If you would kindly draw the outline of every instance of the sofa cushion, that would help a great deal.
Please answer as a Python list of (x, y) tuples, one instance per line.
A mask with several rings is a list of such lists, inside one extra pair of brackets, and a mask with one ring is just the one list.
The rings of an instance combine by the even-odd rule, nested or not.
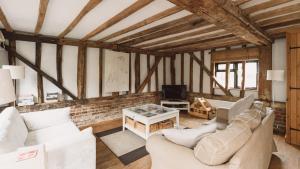
[(247, 110), (243, 113), (242, 113), (235, 118), (234, 121), (237, 120), (239, 120), (243, 122), (249, 126), (252, 131), (254, 131), (261, 123), (261, 116), (260, 112), (259, 112), (255, 110), (251, 109), (252, 110)]
[(69, 122), (62, 124), (46, 128), (29, 132), (25, 145), (28, 146), (44, 143), (54, 140), (61, 137), (67, 136), (71, 136), (77, 133), (79, 133), (79, 129), (75, 126), (73, 122)]
[(27, 137), (28, 132), (23, 120), (19, 113), (17, 109), (13, 107), (9, 107), (5, 109), (4, 109), (0, 115), (0, 148), (2, 153), (7, 152), (13, 151), (20, 147), (24, 146), (24, 143)]
[(60, 124), (71, 121), (70, 116), (70, 109), (68, 106), (67, 108), (55, 109), (41, 111), (26, 113), (22, 114), (24, 120), (26, 124), (29, 131), (32, 131), (41, 129)]
[(245, 144), (248, 140), (251, 137), (252, 133), (250, 129), (246, 124), (241, 121), (234, 121), (224, 130), (218, 131), (206, 137), (199, 141), (195, 149), (194, 150), (195, 157), (203, 163), (209, 165), (218, 165), (222, 164), (226, 162)]
[(250, 109), (253, 109), (259, 112), (260, 112), (261, 116), (262, 119), (266, 117), (267, 109), (266, 105), (262, 102), (260, 101), (254, 101)]
[(198, 128), (190, 129), (166, 129), (162, 130), (162, 132), (167, 139), (179, 145), (185, 146), (186, 147), (191, 148), (195, 147), (195, 146), (199, 140), (200, 140), (205, 136), (210, 133), (211, 133), (215, 132), (217, 127), (217, 123), (210, 123), (212, 124), (203, 125)]

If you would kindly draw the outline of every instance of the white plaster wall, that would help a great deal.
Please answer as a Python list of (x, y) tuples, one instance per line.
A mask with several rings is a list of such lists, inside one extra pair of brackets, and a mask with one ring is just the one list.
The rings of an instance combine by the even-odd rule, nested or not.
[(159, 63), (158, 68), (159, 75), (158, 79), (159, 83), (159, 89), (161, 92), (163, 81), (163, 61), (162, 59)]
[(135, 60), (136, 54), (135, 53), (131, 53), (131, 89), (132, 93), (135, 93), (135, 69), (134, 68), (135, 64)]
[[(143, 54), (140, 54), (140, 84), (143, 82), (146, 77), (148, 73), (147, 66), (147, 55)], [(148, 83), (143, 90), (143, 92), (147, 92), (148, 90)]]
[[(287, 69), (286, 64), (286, 39), (276, 39), (273, 44), (272, 47), (272, 68), (275, 70), (285, 70), (285, 73)], [(272, 92), (274, 96), (274, 100), (277, 101), (286, 102), (287, 97), (286, 92), (286, 80), (283, 82), (273, 81), (272, 84), (273, 88)]]
[(94, 98), (99, 97), (99, 57), (99, 49), (97, 48), (89, 48), (87, 49), (87, 53), (86, 78), (86, 97), (89, 98)]
[[(54, 66), (52, 65), (56, 65), (56, 45), (52, 44), (50, 44), (42, 43), (42, 47), (41, 62), (41, 69), (55, 79), (57, 79), (57, 77), (56, 66)], [(58, 88), (52, 83), (45, 78), (43, 78), (43, 82), (44, 94), (45, 98), (47, 93), (52, 93), (57, 92), (61, 93), (61, 90)]]
[(64, 47), (63, 45), (62, 66), (62, 71), (63, 83), (64, 87), (70, 91), (73, 95), (77, 96), (77, 69), (78, 51), (78, 47), (74, 46), (69, 46), (65, 45)]
[[(151, 90), (149, 91), (155, 91), (156, 90), (156, 86), (154, 85), (156, 85), (155, 78), (155, 72), (154, 72), (151, 77), (151, 89), (150, 87)], [(150, 56), (150, 68), (154, 65), (155, 61), (155, 56), (151, 55)]]
[(176, 58), (175, 61), (175, 83), (178, 85), (182, 84), (181, 83), (181, 55), (179, 54), (177, 54), (175, 58)]
[(184, 57), (184, 85), (187, 85), (187, 89), (188, 91), (190, 90), (189, 87), (190, 73), (189, 74), (190, 68), (190, 58), (189, 54), (186, 54), (185, 52)]
[[(203, 75), (203, 93), (209, 94), (210, 92), (210, 79), (208, 74), (204, 72)], [(207, 68), (210, 69), (210, 65), (211, 61), (210, 61), (211, 59), (210, 50), (206, 50), (205, 52), (204, 50), (204, 63)]]
[[(25, 67), (25, 79), (17, 80), (16, 82), (16, 86), (17, 96), (30, 95), (34, 95), (36, 99), (37, 95), (37, 73), (29, 67), (27, 66), (22, 62), (17, 59), (16, 62), (17, 65), (24, 65)], [(18, 53), (19, 53), (27, 59), (32, 63), (35, 63), (35, 43), (31, 42), (16, 41), (16, 49)]]
[(166, 83), (167, 85), (171, 85), (171, 76), (170, 65), (170, 61), (171, 61), (170, 57), (166, 57)]

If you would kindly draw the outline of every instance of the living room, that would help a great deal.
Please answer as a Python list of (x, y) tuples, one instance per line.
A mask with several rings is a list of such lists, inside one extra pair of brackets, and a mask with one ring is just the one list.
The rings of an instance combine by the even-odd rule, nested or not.
[(297, 108), (299, 83), (298, 76), (300, 47), (300, 0), (294, 0), (149, 0), (29, 0), (25, 1), (13, 0), (0, 0), (0, 168), (7, 169), (142, 169), (212, 169), (225, 168), (248, 169), (300, 169), (300, 113)]

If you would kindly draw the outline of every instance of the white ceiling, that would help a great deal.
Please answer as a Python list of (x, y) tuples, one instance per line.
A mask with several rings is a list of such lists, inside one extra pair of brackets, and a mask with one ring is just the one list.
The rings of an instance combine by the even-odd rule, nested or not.
[[(45, 20), (40, 33), (46, 35), (58, 36), (72, 21), (79, 13), (89, 0), (49, 0), (49, 2), (46, 14)], [(138, 0), (103, 0), (80, 21), (79, 24), (65, 37), (81, 39), (87, 34), (117, 14), (137, 1)], [(29, 32), (34, 32), (37, 20), (39, 7), (39, 0), (0, 0), (1, 7), (6, 16), (8, 21), (14, 30)], [(134, 24), (174, 6), (175, 5), (166, 0), (154, 0), (153, 2), (126, 18), (90, 39), (97, 40)], [(191, 14), (190, 12), (184, 10), (182, 11), (145, 26), (112, 39), (109, 42), (117, 40), (124, 37), (141, 31)], [(270, 1), (268, 0), (253, 0), (240, 6), (244, 9), (263, 2)], [(178, 34), (172, 35), (148, 41), (143, 43), (148, 43), (163, 39), (180, 35), (189, 31)], [(286, 4), (277, 6), (272, 8), (273, 9), (288, 5), (291, 5), (300, 2), (300, 0), (291, 0), (291, 2)], [(254, 15), (267, 10), (262, 10), (250, 15)], [(3, 28), (3, 26), (0, 22), (0, 27)]]

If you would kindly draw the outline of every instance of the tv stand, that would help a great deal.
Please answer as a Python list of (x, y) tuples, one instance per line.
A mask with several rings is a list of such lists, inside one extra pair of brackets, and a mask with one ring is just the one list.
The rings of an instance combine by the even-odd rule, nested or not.
[(167, 107), (174, 108), (178, 110), (187, 110), (185, 111), (190, 112), (190, 103), (188, 101), (182, 100), (161, 100), (161, 106)]

